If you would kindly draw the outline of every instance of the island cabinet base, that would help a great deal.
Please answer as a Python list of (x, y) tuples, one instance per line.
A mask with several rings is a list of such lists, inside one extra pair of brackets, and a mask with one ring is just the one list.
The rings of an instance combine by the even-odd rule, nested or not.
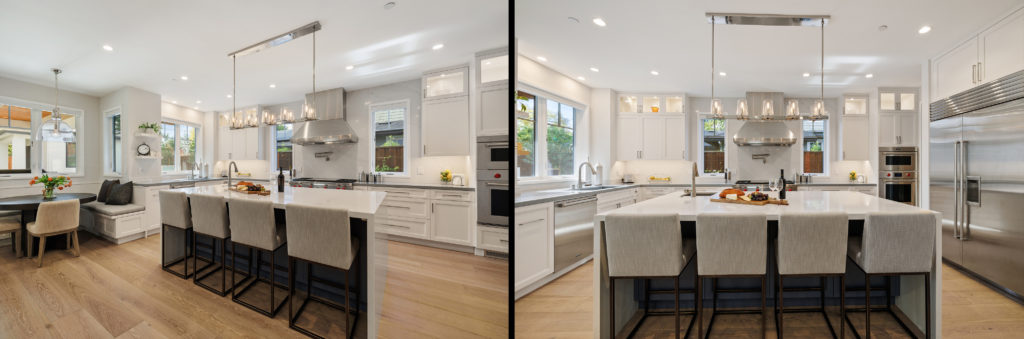
[[(616, 333), (622, 335), (632, 332), (643, 316), (645, 305), (644, 284), (650, 284), (650, 290), (673, 290), (674, 279), (655, 279), (647, 281), (639, 279), (617, 279), (614, 293), (610, 293), (605, 252), (601, 249), (595, 253), (596, 308), (595, 317), (595, 338), (609, 338), (610, 296), (615, 295), (615, 323)], [(901, 277), (873, 277), (870, 284), (872, 313), (872, 319), (896, 317), (903, 322), (919, 337), (923, 337), (923, 322), (915, 328), (915, 321), (900, 308), (905, 304), (923, 314), (924, 309), (923, 292), (914, 288), (923, 284), (923, 277), (919, 276)], [(761, 307), (761, 297), (759, 293), (719, 293), (717, 297), (711, 292), (713, 287), (719, 290), (760, 290), (761, 284), (760, 279), (740, 278), (705, 278), (702, 283), (703, 306), (705, 310), (705, 331), (714, 305), (720, 311), (724, 309), (753, 309)], [(847, 257), (846, 298), (847, 315), (855, 314), (856, 319), (863, 319), (865, 274)], [(776, 242), (778, 221), (768, 221), (769, 237), (766, 296), (768, 309), (773, 310), (777, 296)], [(822, 291), (816, 290), (793, 292), (787, 291), (784, 298), (787, 309), (812, 308), (820, 307)], [(841, 286), (839, 278), (828, 278), (824, 286), (825, 304), (831, 312), (838, 314)], [(803, 288), (812, 289), (821, 286), (821, 277), (785, 277), (786, 290)], [(671, 294), (651, 294), (649, 310), (671, 310), (675, 305)], [(690, 263), (680, 277), (680, 290), (694, 290), (697, 265)], [(679, 302), (680, 311), (689, 311), (694, 309), (696, 302), (694, 294), (681, 294)], [(682, 221), (683, 235), (691, 238), (695, 236), (695, 221)], [(863, 229), (863, 220), (850, 220), (850, 235), (860, 235)], [(603, 232), (595, 232), (595, 250), (600, 248)], [(839, 322), (837, 317), (832, 323), (838, 330)], [(603, 222), (596, 222), (597, 229), (603, 229)], [(773, 317), (768, 315), (769, 322), (774, 322)], [(700, 252), (695, 258), (700, 261)], [(863, 323), (854, 325), (863, 327)]]

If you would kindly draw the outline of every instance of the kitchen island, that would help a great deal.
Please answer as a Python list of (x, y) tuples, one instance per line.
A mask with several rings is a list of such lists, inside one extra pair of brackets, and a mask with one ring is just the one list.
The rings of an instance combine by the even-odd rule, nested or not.
[[(595, 252), (594, 287), (594, 334), (596, 338), (609, 338), (609, 316), (610, 296), (607, 266), (602, 236), (605, 217), (609, 214), (632, 214), (637, 215), (674, 213), (678, 215), (684, 236), (693, 236), (697, 214), (713, 212), (762, 213), (768, 218), (769, 238), (774, 236), (780, 214), (800, 212), (844, 212), (850, 217), (850, 234), (860, 234), (863, 222), (868, 212), (920, 212), (921, 208), (891, 201), (863, 193), (848, 191), (797, 191), (787, 193), (788, 206), (774, 205), (761, 206), (719, 203), (710, 201), (710, 197), (691, 198), (682, 194), (669, 194), (632, 205), (597, 214), (595, 218), (594, 246)], [(894, 306), (911, 320), (908, 324), (923, 329), (925, 322), (924, 282), (921, 276), (894, 278), (893, 294), (895, 298)], [(644, 296), (640, 292), (640, 281), (632, 283), (616, 283), (615, 300), (616, 317), (614, 325), (617, 333), (634, 324), (642, 311), (639, 305)], [(930, 276), (933, 333), (941, 333), (940, 319), (941, 309), (941, 288), (940, 237), (941, 217), (937, 213), (936, 221), (934, 261)], [(738, 295), (733, 298), (719, 298), (721, 307), (739, 307), (760, 306), (760, 296)], [(854, 287), (864, 282), (860, 273), (848, 260), (847, 285)], [(740, 280), (719, 279), (730, 288), (743, 288), (761, 286), (757, 283)], [(847, 292), (847, 306), (863, 302), (863, 292)], [(814, 295), (792, 298), (787, 294), (787, 302), (815, 304)], [(683, 273), (684, 288), (691, 288), (684, 282), (692, 282), (696, 265), (691, 265)], [(693, 307), (694, 301), (691, 295), (682, 295), (679, 306), (684, 309)], [(872, 305), (885, 305), (884, 295), (879, 288), (878, 293), (872, 293)], [(652, 296), (653, 308), (672, 305), (671, 298), (660, 302)], [(769, 278), (767, 297), (771, 306), (774, 295), (773, 279)], [(768, 270), (769, 277), (775, 273), (773, 255), (769, 255)], [(832, 288), (828, 304), (837, 303), (838, 290)], [(709, 298), (711, 290), (705, 289), (704, 297)], [(872, 291), (878, 281), (873, 280)], [(709, 307), (706, 298), (705, 307)]]
[[(383, 290), (385, 279), (383, 269), (377, 269), (386, 265), (386, 235), (382, 234), (378, 236), (375, 231), (375, 214), (386, 196), (386, 192), (343, 190), (332, 190), (286, 187), (283, 193), (272, 191), (266, 196), (230, 191), (225, 185), (179, 188), (170, 190), (184, 192), (188, 195), (197, 194), (221, 195), (228, 199), (248, 199), (272, 201), (277, 220), (282, 221), (288, 205), (299, 204), (330, 208), (348, 209), (351, 221), (352, 236), (360, 238), (361, 245), (359, 256), (362, 261), (359, 265), (362, 271), (359, 281), (360, 294), (359, 307), (366, 315), (366, 323), (357, 323), (357, 331), (362, 332), (359, 327), (366, 325), (367, 338), (375, 338), (381, 313), (381, 303), (380, 294)], [(171, 232), (165, 235), (166, 260), (172, 261), (182, 255), (181, 249), (184, 238), (181, 232)], [(314, 285), (313, 293), (341, 302), (345, 299), (339, 299), (339, 292), (331, 289), (320, 289), (318, 285)], [(342, 282), (341, 273), (317, 269), (317, 278), (338, 282)], [(275, 279), (281, 286), (286, 286), (288, 272), (286, 267), (279, 267)], [(297, 290), (305, 290), (305, 274), (297, 274), (296, 280)], [(278, 263), (287, 263), (287, 251), (283, 249), (276, 254)], [(202, 257), (209, 257), (210, 253), (199, 252)], [(249, 264), (239, 260), (242, 268)], [(265, 268), (262, 274), (269, 274), (269, 268)], [(286, 225), (286, 227), (302, 227), (302, 225)]]

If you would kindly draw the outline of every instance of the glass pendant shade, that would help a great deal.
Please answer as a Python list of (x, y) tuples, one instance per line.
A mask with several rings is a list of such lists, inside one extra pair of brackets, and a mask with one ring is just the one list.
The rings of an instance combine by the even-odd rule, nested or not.
[(40, 141), (72, 143), (76, 142), (75, 131), (76, 130), (55, 115), (55, 117), (43, 122), (37, 135), (36, 140)]
[(272, 113), (268, 110), (264, 110), (262, 114), (262, 120), (265, 125), (276, 125), (278, 124), (277, 115)]
[(721, 101), (718, 99), (713, 99), (711, 103), (711, 114), (715, 117), (719, 117), (719, 118), (723, 116), (722, 109)]
[(814, 107), (813, 113), (812, 113), (814, 117), (822, 117), (826, 115), (826, 114), (822, 100), (816, 100)]
[(799, 108), (799, 104), (797, 100), (792, 100), (787, 104), (786, 115), (787, 119), (794, 119), (800, 116)]
[(748, 110), (747, 103), (745, 99), (739, 99), (737, 102), (736, 114), (738, 118), (743, 119), (747, 118), (748, 114)]
[(294, 113), (288, 109), (283, 107), (280, 118), (281, 123), (291, 123), (295, 121)]
[(771, 100), (767, 99), (764, 99), (762, 105), (762, 117), (765, 118), (769, 118), (773, 116), (774, 116), (774, 110), (773, 105)]

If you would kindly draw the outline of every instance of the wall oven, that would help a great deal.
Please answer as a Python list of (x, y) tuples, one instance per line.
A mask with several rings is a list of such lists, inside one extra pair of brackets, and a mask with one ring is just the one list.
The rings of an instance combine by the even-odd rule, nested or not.
[(512, 156), (511, 150), (509, 146), (509, 135), (501, 135), (499, 136), (481, 136), (477, 138), (477, 170), (507, 170)]
[(917, 171), (917, 147), (881, 147), (879, 150), (879, 171), (883, 172), (888, 171)]
[(477, 218), (478, 223), (499, 226), (508, 227), (513, 204), (512, 194), (509, 183), (508, 170), (492, 170), (481, 169), (477, 171), (477, 193)]
[(886, 199), (911, 205), (917, 205), (917, 180), (915, 172), (882, 172), (879, 182), (879, 196)]

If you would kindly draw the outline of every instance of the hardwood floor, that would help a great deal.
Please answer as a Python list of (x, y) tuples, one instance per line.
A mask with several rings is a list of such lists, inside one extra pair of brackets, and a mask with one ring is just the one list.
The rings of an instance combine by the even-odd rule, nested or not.
[[(593, 266), (591, 261), (525, 297), (515, 302), (515, 337), (520, 338), (592, 338)], [(998, 338), (1021, 337), (1024, 332), (1024, 307), (975, 281), (954, 269), (943, 265), (942, 312), (942, 338)], [(813, 313), (785, 314), (786, 337), (807, 338), (829, 337), (829, 333), (820, 315)], [(714, 335), (728, 337), (760, 337), (759, 315), (735, 315), (717, 318)], [(674, 333), (671, 316), (665, 317), (650, 317), (634, 337), (640, 338), (671, 337)], [(908, 337), (889, 316), (872, 312), (872, 336), (880, 338), (904, 338)], [(863, 314), (851, 313), (850, 317), (859, 331), (863, 331)], [(770, 338), (776, 338), (774, 323), (770, 314), (767, 324)], [(690, 318), (683, 315), (681, 328), (685, 331)], [(838, 312), (831, 311), (833, 324), (838, 325)], [(847, 338), (852, 338), (852, 333), (847, 329)]]
[[(262, 315), (161, 270), (159, 235), (121, 245), (115, 245), (81, 232), (81, 257), (76, 258), (64, 251), (46, 252), (44, 267), (37, 269), (34, 261), (15, 258), (8, 247), (0, 247), (0, 338), (113, 338), (250, 337), (303, 338), (301, 334), (288, 328), (286, 305), (273, 320)], [(435, 337), (503, 337), (507, 335), (507, 261), (473, 256), (473, 255), (389, 241), (387, 276), (379, 335), (384, 338)], [(341, 333), (341, 329), (313, 317), (301, 320), (320, 330)], [(365, 315), (357, 328), (357, 337), (366, 337)], [(308, 308), (320, 312), (312, 302)]]

